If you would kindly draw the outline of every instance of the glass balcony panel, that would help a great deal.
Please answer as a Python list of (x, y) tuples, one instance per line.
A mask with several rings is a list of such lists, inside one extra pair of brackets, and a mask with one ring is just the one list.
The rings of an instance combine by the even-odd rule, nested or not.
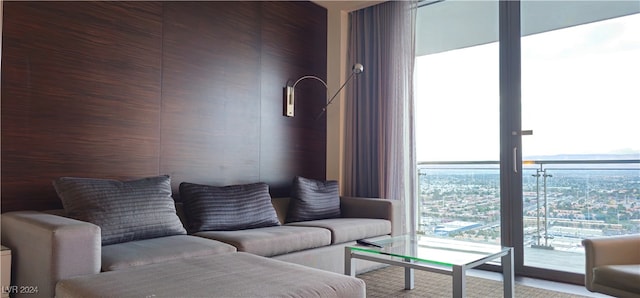
[[(619, 160), (531, 160), (523, 162), (523, 212), (525, 265), (569, 272), (584, 273), (584, 249), (581, 243), (584, 238), (640, 233), (640, 159)], [(499, 244), (499, 162), (423, 162), (419, 164), (419, 190), (420, 222), (417, 230), (424, 235), (476, 242)]]

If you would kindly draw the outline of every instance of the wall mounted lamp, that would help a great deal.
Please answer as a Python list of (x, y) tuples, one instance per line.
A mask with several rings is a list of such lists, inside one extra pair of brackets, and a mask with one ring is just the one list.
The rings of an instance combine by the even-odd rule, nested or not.
[[(308, 76), (303, 76), (297, 80), (295, 82), (292, 86), (285, 86), (284, 111), (284, 115), (288, 117), (294, 117), (294, 109), (295, 95), (294, 90), (297, 84), (301, 81), (305, 79), (314, 79), (319, 81), (323, 84), (325, 88), (328, 88), (326, 82), (316, 76), (310, 75), (306, 75)], [(352, 68), (352, 72), (348, 78), (336, 92), (327, 102), (320, 113), (317, 118), (318, 118), (323, 114), (334, 99), (346, 85), (354, 76), (355, 74), (359, 74), (363, 72), (363, 65), (359, 63), (355, 63)]]

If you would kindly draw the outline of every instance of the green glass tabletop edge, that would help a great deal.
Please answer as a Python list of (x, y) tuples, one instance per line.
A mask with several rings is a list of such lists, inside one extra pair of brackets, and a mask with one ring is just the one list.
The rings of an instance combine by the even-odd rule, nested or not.
[(359, 251), (369, 253), (384, 255), (395, 257), (412, 260), (424, 263), (437, 265), (451, 267), (456, 266), (453, 264), (423, 259), (420, 258), (391, 253), (379, 251), (374, 249), (368, 249), (364, 247), (350, 246), (351, 251), (352, 250)]

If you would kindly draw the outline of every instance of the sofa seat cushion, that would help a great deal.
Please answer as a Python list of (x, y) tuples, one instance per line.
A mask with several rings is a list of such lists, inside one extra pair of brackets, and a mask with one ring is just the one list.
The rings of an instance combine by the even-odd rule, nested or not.
[(216, 240), (230, 244), (236, 247), (238, 251), (251, 253), (262, 256), (270, 257), (297, 251), (325, 246), (331, 244), (331, 233), (328, 229), (313, 227), (283, 226), (270, 227), (233, 231), (213, 231), (199, 232), (193, 235)]
[(86, 275), (60, 281), (56, 286), (56, 297), (80, 297), (84, 298), (101, 297), (231, 297), (365, 297), (366, 287), (364, 282), (357, 278), (263, 257), (238, 252), (165, 263), (131, 268), (115, 272), (107, 272), (95, 275)]
[(327, 229), (331, 231), (331, 243), (335, 244), (347, 242), (365, 238), (386, 235), (391, 233), (391, 222), (387, 220), (381, 219), (355, 218), (337, 218), (333, 219), (328, 219), (291, 223), (290, 223), (285, 226), (290, 226), (319, 227)]
[(127, 242), (110, 245), (102, 247), (102, 271), (109, 271), (120, 270), (131, 267), (166, 262), (171, 260), (182, 259), (201, 256), (207, 256), (225, 253), (235, 252), (236, 248), (228, 244), (199, 237), (184, 235), (171, 236)]
[(614, 288), (634, 293), (640, 294), (640, 287), (638, 286), (640, 283), (640, 264), (633, 264), (631, 265), (614, 265), (598, 266), (593, 269), (593, 280), (594, 284), (606, 285), (608, 287)]

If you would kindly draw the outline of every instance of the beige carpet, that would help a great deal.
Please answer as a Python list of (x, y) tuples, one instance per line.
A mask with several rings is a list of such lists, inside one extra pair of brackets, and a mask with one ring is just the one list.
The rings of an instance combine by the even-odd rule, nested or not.
[[(404, 277), (403, 268), (394, 266), (384, 268), (362, 274), (357, 276), (365, 281), (366, 285), (367, 297), (383, 298), (392, 297), (418, 297), (422, 298), (439, 297), (452, 297), (452, 277), (448, 275), (434, 273), (418, 270), (414, 270), (415, 282), (415, 288), (412, 290), (404, 290)], [(467, 276), (466, 281), (466, 293), (467, 297), (476, 297), (480, 298), (495, 297), (503, 297), (503, 289), (501, 281), (491, 280), (477, 277)], [(515, 290), (515, 297), (536, 298), (566, 298), (585, 297), (521, 285), (516, 283)]]

